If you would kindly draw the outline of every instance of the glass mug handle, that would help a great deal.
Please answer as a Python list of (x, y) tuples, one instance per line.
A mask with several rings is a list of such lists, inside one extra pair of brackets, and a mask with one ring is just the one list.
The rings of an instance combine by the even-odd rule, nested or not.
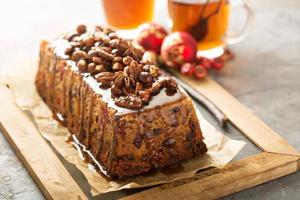
[(254, 21), (254, 13), (247, 3), (242, 0), (229, 0), (230, 4), (230, 6), (242, 6), (242, 7), (246, 13), (246, 20), (244, 25), (240, 31), (234, 32), (228, 31), (226, 32), (225, 41), (226, 44), (235, 44), (240, 42), (245, 39), (245, 38), (248, 34), (251, 27)]

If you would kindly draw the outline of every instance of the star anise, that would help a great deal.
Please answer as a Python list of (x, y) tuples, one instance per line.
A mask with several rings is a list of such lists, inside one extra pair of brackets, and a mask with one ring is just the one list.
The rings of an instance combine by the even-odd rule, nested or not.
[(114, 81), (115, 85), (119, 86), (117, 87), (123, 87), (121, 86), (125, 85), (125, 87), (129, 88), (130, 86), (134, 86), (135, 84), (135, 80), (130, 76), (129, 75), (126, 70), (122, 71), (119, 71), (115, 72), (115, 77), (116, 77)]
[(130, 57), (134, 58), (134, 60), (141, 60), (143, 55), (143, 51), (142, 50), (137, 48), (130, 42), (129, 43), (128, 42), (129, 46), (125, 52), (124, 53), (125, 56), (132, 56)]

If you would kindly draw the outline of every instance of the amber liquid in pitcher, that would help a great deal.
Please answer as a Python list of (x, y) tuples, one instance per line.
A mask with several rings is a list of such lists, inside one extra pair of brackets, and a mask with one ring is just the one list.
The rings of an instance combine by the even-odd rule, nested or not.
[(105, 14), (107, 22), (112, 26), (116, 28), (123, 29), (131, 29), (135, 28), (141, 24), (152, 20), (154, 7), (154, 1), (156, 0), (102, 0)]
[(186, 31), (190, 33), (197, 40), (198, 44), (198, 50), (204, 50), (211, 49), (223, 45), (224, 41), (223, 40), (228, 26), (229, 14), (230, 10), (228, 1), (226, 0), (168, 0), (168, 4), (169, 14), (172, 21), (172, 31)]

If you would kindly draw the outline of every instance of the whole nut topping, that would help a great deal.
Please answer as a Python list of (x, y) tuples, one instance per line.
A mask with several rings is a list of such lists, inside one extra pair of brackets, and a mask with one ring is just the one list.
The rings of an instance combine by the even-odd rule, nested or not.
[(90, 36), (86, 38), (83, 40), (83, 42), (86, 47), (90, 47), (94, 46), (95, 42), (96, 42), (94, 37)]
[(164, 82), (164, 86), (166, 89), (175, 90), (176, 90), (178, 86), (176, 80), (174, 78), (168, 77), (166, 78), (165, 78)]
[(123, 52), (126, 51), (126, 50), (129, 46), (127, 42), (120, 39), (112, 39), (109, 43), (111, 47), (119, 49), (119, 51)]
[(78, 34), (82, 34), (86, 32), (86, 26), (82, 24), (83, 25), (78, 25), (76, 29), (76, 30)]
[(140, 90), (141, 91), (143, 87), (143, 84), (139, 82), (136, 82), (135, 90), (135, 94), (138, 94)]
[[(161, 74), (160, 69), (153, 63), (155, 59), (152, 54), (146, 53), (144, 55), (144, 51), (134, 46), (132, 42), (119, 38), (115, 32), (111, 29), (98, 26), (93, 30), (91, 29), (87, 30), (86, 25), (79, 25), (75, 31), (62, 38), (66, 39), (69, 43), (69, 47), (65, 49), (65, 54), (69, 56), (70, 59), (76, 62), (80, 72), (84, 72), (88, 71), (100, 83), (100, 87), (110, 88), (111, 90), (112, 97), (116, 105), (122, 107), (130, 109), (140, 109), (151, 100), (151, 96), (159, 92), (162, 88), (166, 88), (167, 95), (171, 95), (177, 91), (178, 87), (175, 79), (169, 78), (159, 77)], [(167, 145), (172, 143), (172, 139), (165, 142)]]
[(88, 55), (85, 51), (79, 50), (77, 51), (76, 51), (72, 54), (72, 58), (73, 60), (86, 59), (88, 58)]
[(150, 65), (149, 70), (150, 74), (154, 77), (156, 77), (160, 75), (160, 69), (156, 66), (154, 65)]
[(134, 59), (129, 56), (127, 56), (122, 59), (124, 60), (122, 60), (125, 65), (130, 65), (130, 64), (133, 60)]
[(107, 36), (103, 36), (102, 39), (101, 39), (104, 45), (108, 45), (110, 42), (111, 41), (109, 37)]
[(139, 80), (143, 83), (148, 85), (152, 83), (153, 79), (150, 73), (148, 72), (141, 72), (139, 76)]
[(153, 83), (151, 89), (150, 87), (150, 91), (152, 94), (157, 92), (162, 88), (163, 84), (163, 80), (159, 80)]
[(98, 80), (102, 85), (102, 86), (106, 87), (104, 86), (108, 86), (110, 85), (112, 81), (114, 81), (116, 77), (114, 73), (112, 72), (102, 72), (96, 75), (97, 82)]
[(103, 31), (103, 27), (102, 27), (98, 25), (96, 25), (95, 28), (96, 31), (101, 32)]
[(118, 63), (114, 63), (112, 67), (112, 70), (115, 71), (119, 71), (123, 70), (125, 66), (121, 63), (117, 62)]
[(150, 101), (151, 95), (149, 91), (139, 91), (139, 95), (142, 101), (146, 103)]
[(112, 96), (120, 96), (122, 94), (122, 90), (120, 88), (113, 84), (111, 87), (111, 90)]
[(113, 61), (116, 62), (122, 62), (122, 57), (118, 56), (117, 56), (113, 58)]
[(87, 67), (86, 61), (83, 59), (82, 59), (78, 61), (77, 65), (80, 71), (85, 71), (86, 69), (86, 65)]
[(100, 64), (101, 65), (96, 65), (95, 68), (95, 73), (98, 73), (107, 71), (106, 67), (104, 65)]
[(136, 61), (132, 61), (129, 66), (125, 67), (124, 70), (125, 71), (127, 71), (127, 74), (133, 78), (135, 80), (137, 80), (139, 76), (142, 71), (141, 67), (140, 66)]
[(97, 64), (101, 64), (102, 63), (102, 59), (98, 57), (94, 57), (93, 56), (92, 61)]
[(89, 63), (87, 67), (88, 71), (88, 72), (92, 74), (95, 73), (95, 68), (96, 64), (94, 63)]
[(65, 54), (67, 55), (71, 55), (73, 51), (73, 47), (67, 47), (65, 50)]
[(104, 50), (99, 50), (98, 52), (98, 56), (104, 59), (104, 60), (108, 60), (109, 61), (113, 60), (114, 56), (112, 54), (108, 53)]

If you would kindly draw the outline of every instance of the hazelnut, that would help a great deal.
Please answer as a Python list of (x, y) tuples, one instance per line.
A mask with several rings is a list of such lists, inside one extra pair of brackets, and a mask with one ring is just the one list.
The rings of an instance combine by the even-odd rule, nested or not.
[(105, 72), (106, 70), (105, 66), (100, 64), (101, 65), (96, 65), (95, 68), (95, 73)]
[(141, 72), (141, 74), (139, 76), (140, 81), (145, 84), (151, 84), (153, 80), (153, 79), (150, 73), (148, 72)]
[(86, 65), (87, 65), (85, 60), (82, 59), (78, 61), (77, 65), (80, 71), (82, 72), (86, 70)]
[(172, 90), (176, 90), (177, 88), (177, 83), (175, 79), (170, 77), (168, 77), (164, 79), (164, 87), (167, 89)]
[(76, 30), (78, 34), (82, 34), (86, 32), (86, 26), (82, 24), (80, 25), (78, 25), (76, 29)]
[(88, 36), (90, 37), (85, 38), (83, 42), (86, 47), (90, 47), (94, 46), (95, 42), (95, 38), (92, 36)]
[(65, 50), (65, 54), (67, 55), (71, 55), (73, 51), (73, 48), (71, 47), (67, 47)]
[(95, 65), (96, 67), (95, 63), (89, 63), (87, 67), (88, 71), (88, 72), (93, 74), (95, 71)]
[(121, 63), (117, 62), (113, 64), (112, 69), (114, 71), (119, 71), (123, 70), (125, 66)]
[(113, 62), (122, 62), (122, 57), (118, 56), (117, 56), (113, 58)]

